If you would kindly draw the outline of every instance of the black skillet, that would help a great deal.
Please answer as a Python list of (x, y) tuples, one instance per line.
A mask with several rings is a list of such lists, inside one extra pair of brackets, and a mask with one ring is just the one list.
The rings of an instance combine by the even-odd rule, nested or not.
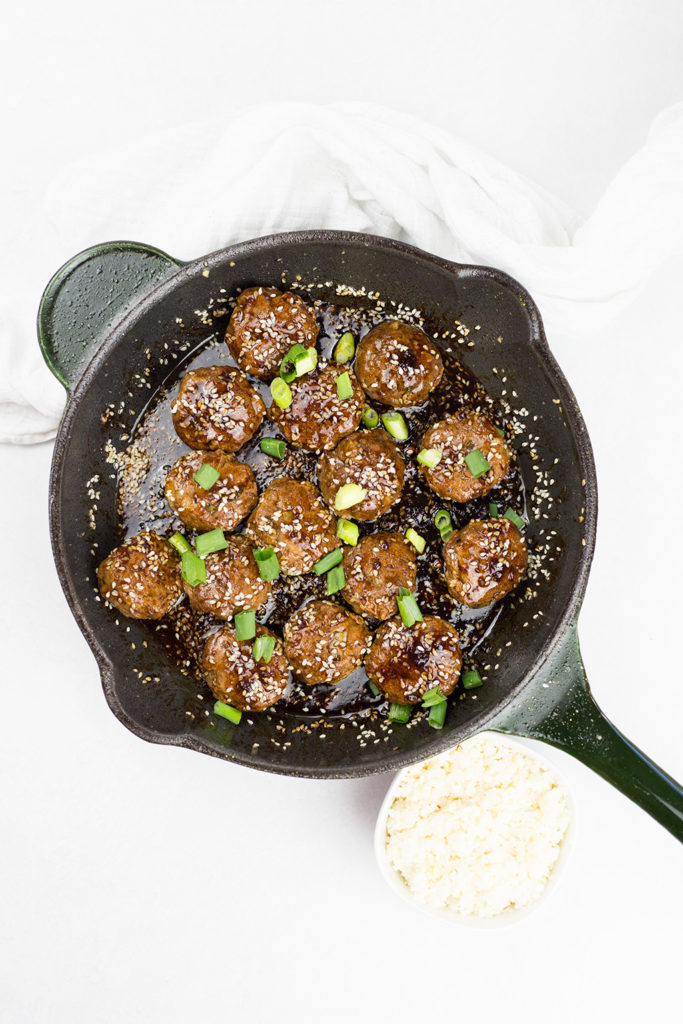
[[(45, 290), (38, 315), (39, 340), (46, 362), (68, 391), (68, 401), (55, 444), (50, 487), (50, 525), (55, 561), (69, 605), (98, 662), (106, 698), (114, 714), (134, 733), (149, 741), (178, 745), (268, 771), (319, 778), (353, 777), (397, 769), (449, 747), (484, 728), (541, 739), (571, 753), (616, 786), (683, 841), (683, 789), (636, 748), (604, 717), (590, 693), (579, 651), (576, 624), (594, 548), (597, 507), (596, 478), (589, 438), (574, 396), (548, 348), (538, 310), (528, 293), (508, 275), (490, 268), (454, 264), (392, 240), (347, 232), (307, 231), (252, 240), (186, 264), (139, 243), (109, 243), (86, 250), (61, 267)], [(484, 686), (451, 703), (444, 729), (436, 732), (421, 720), (409, 729), (372, 716), (356, 721), (332, 717), (302, 729), (300, 717), (275, 710), (238, 725), (196, 714), (197, 687), (143, 623), (128, 620), (129, 632), (115, 625), (111, 611), (97, 600), (93, 582), (96, 563), (121, 540), (117, 523), (115, 474), (104, 453), (109, 440), (118, 451), (168, 371), (158, 358), (182, 342), (200, 346), (210, 332), (208, 312), (219, 297), (256, 283), (278, 286), (299, 276), (302, 282), (325, 285), (314, 293), (322, 299), (357, 306), (359, 298), (339, 298), (330, 282), (381, 293), (383, 298), (423, 310), (429, 330), (440, 334), (456, 320), (480, 326), (474, 345), (457, 351), (494, 400), (516, 393), (515, 405), (526, 408), (536, 437), (534, 461), (526, 448), (520, 449), (520, 469), (529, 489), (536, 473), (557, 466), (548, 513), (561, 553), (546, 578), (539, 577), (532, 600), (512, 603), (494, 624), (487, 648), (505, 652)], [(532, 544), (538, 524), (530, 522), (528, 534)], [(93, 500), (98, 512), (91, 522)]]

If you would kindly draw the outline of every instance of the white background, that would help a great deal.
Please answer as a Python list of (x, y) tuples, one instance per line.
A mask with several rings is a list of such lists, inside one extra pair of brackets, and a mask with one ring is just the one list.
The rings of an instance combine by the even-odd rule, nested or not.
[[(371, 830), (389, 778), (327, 783), (266, 776), (176, 749), (148, 746), (128, 733), (105, 707), (93, 659), (69, 615), (52, 564), (45, 522), (50, 446), (0, 450), (5, 499), (0, 510), (3, 697), (0, 718), (0, 1020), (5, 1024), (220, 1021), (460, 1020), (469, 1021), (678, 1020), (682, 895), (680, 847), (664, 830), (581, 765), (552, 750), (580, 808), (578, 842), (560, 887), (536, 913), (511, 930), (481, 933), (454, 929), (405, 906), (382, 884), (373, 859)], [(169, 125), (274, 99), (367, 99), (411, 112), (451, 129), (557, 193), (585, 215), (664, 106), (683, 98), (683, 7), (675, 0), (552, 4), (539, 2), (228, 3), (117, 2), (15, 5), (3, 18), (1, 203), (31, 205), (38, 189), (68, 160)], [(598, 701), (623, 730), (672, 773), (682, 777), (680, 634), (680, 424), (682, 264), (671, 263), (608, 331), (580, 346), (553, 346), (584, 410), (595, 448), (602, 499), (598, 549), (581, 622), (585, 661)]]

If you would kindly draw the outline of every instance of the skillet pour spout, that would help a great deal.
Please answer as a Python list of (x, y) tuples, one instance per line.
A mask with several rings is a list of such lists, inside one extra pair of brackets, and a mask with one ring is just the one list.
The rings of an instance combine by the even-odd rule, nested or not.
[[(84, 251), (58, 270), (44, 292), (38, 315), (38, 337), (46, 362), (67, 390), (68, 400), (55, 445), (50, 483), (50, 526), (55, 562), (68, 603), (99, 664), (105, 696), (114, 714), (133, 732), (148, 741), (177, 745), (267, 771), (318, 778), (345, 778), (395, 770), (433, 755), (486, 728), (541, 739), (573, 754), (636, 802), (683, 841), (683, 789), (632, 744), (602, 715), (589, 690), (578, 647), (577, 620), (594, 549), (597, 509), (595, 469), (586, 428), (572, 392), (549, 349), (536, 305), (521, 285), (497, 269), (455, 264), (392, 240), (350, 232), (308, 231), (258, 238), (184, 264), (142, 243), (110, 242)], [(214, 333), (222, 335), (227, 298), (254, 284), (300, 287), (304, 294), (342, 305), (363, 304), (378, 292), (389, 308), (419, 309), (435, 342), (465, 362), (495, 402), (505, 406), (511, 394), (533, 425), (533, 444), (519, 447), (520, 468), (529, 494), (541, 477), (553, 500), (543, 520), (530, 509), (529, 543), (552, 531), (554, 556), (523, 596), (510, 602), (482, 641), (491, 663), (484, 686), (451, 701), (443, 730), (435, 731), (419, 718), (408, 729), (369, 712), (359, 721), (332, 715), (308, 728), (300, 715), (272, 709), (236, 725), (207, 713), (200, 682), (182, 671), (147, 623), (130, 620), (127, 632), (118, 627), (93, 586), (97, 563), (121, 541), (117, 509), (117, 476), (110, 454), (122, 450), (154, 393), (163, 386), (175, 386), (182, 362)], [(454, 324), (469, 325), (462, 348), (449, 339)]]

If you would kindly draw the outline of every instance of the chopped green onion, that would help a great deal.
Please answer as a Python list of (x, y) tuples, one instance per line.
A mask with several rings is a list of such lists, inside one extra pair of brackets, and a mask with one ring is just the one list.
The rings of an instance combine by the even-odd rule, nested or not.
[(211, 531), (198, 535), (195, 542), (195, 546), (196, 552), (201, 558), (205, 558), (208, 554), (228, 548), (228, 543), (221, 528), (217, 528)]
[(488, 506), (489, 514), (493, 517), (497, 517), (499, 513), (498, 506), (495, 502), (490, 502)]
[(441, 692), (437, 686), (425, 692), (422, 698), (422, 703), (424, 707), (430, 707), (446, 701), (446, 697)]
[(439, 449), (433, 448), (431, 449), (424, 449), (419, 452), (417, 456), (417, 461), (429, 468), (433, 468), (438, 465), (442, 458), (443, 452)]
[(216, 701), (213, 710), (215, 714), (226, 719), (235, 725), (239, 724), (242, 715), (241, 711), (231, 706), (220, 701)]
[(523, 519), (512, 508), (508, 508), (504, 514), (503, 518), (507, 519), (511, 522), (520, 530), (524, 529), (525, 523)]
[(446, 510), (441, 510), (436, 513), (434, 520), (434, 524), (440, 532), (441, 538), (444, 543), (449, 539), (453, 532), (453, 527), (450, 515)]
[(373, 428), (377, 426), (379, 419), (378, 413), (371, 407), (366, 405), (363, 410), (361, 418), (363, 425), (369, 428)]
[(273, 399), (276, 405), (283, 410), (288, 408), (292, 403), (293, 398), (291, 390), (288, 384), (280, 377), (276, 377), (271, 383), (270, 388)]
[(295, 361), (297, 357), (305, 356), (307, 352), (306, 348), (300, 344), (295, 344), (283, 359), (280, 366), (280, 377), (287, 383), (291, 383), (297, 375)]
[(354, 335), (350, 332), (345, 332), (339, 340), (334, 350), (334, 355), (335, 361), (339, 364), (347, 363), (354, 356), (355, 348)]
[(359, 528), (357, 524), (345, 518), (340, 518), (337, 522), (336, 536), (344, 543), (355, 547), (359, 538)]
[(272, 547), (268, 547), (261, 549), (254, 549), (254, 556), (258, 566), (260, 578), (265, 581), (272, 581), (278, 578), (280, 574), (280, 564), (276, 553)]
[(284, 458), (287, 450), (286, 442), (283, 440), (270, 437), (265, 437), (260, 442), (260, 449), (266, 454), (279, 459)]
[(237, 613), (234, 618), (235, 635), (238, 642), (249, 640), (255, 637), (256, 629), (255, 611), (250, 609), (246, 609)]
[(291, 347), (283, 361), (289, 359), (294, 363), (295, 359), (300, 356), (306, 354), (307, 350), (301, 343), (297, 343)]
[(345, 584), (345, 576), (344, 571), (341, 565), (337, 565), (328, 572), (326, 578), (326, 591), (328, 596), (338, 592), (344, 588)]
[(343, 555), (343, 549), (337, 548), (324, 556), (313, 565), (313, 571), (319, 576), (327, 572), (342, 561)]
[(271, 659), (274, 652), (276, 640), (274, 636), (266, 634), (260, 636), (255, 639), (252, 651), (253, 657), (255, 661), (263, 661), (267, 664)]
[(390, 435), (397, 440), (404, 440), (408, 439), (409, 435), (408, 427), (402, 413), (395, 411), (382, 414), (382, 422), (385, 428)]
[(295, 343), (290, 349), (287, 354), (285, 358), (289, 358), (293, 361), (298, 357), (306, 353), (308, 349), (300, 343)]
[(209, 490), (216, 482), (220, 477), (220, 472), (214, 467), (207, 463), (203, 463), (193, 477), (194, 481), (204, 490)]
[(377, 686), (372, 680), (368, 680), (368, 686), (374, 696), (381, 696), (381, 691)]
[(504, 431), (500, 428), (497, 426), (495, 426), (495, 429), (501, 438), (505, 437)]
[(423, 622), (423, 617), (416, 600), (411, 591), (403, 587), (399, 587), (397, 599), (398, 609), (404, 625), (409, 628), (419, 622)]
[(465, 456), (465, 462), (472, 476), (476, 478), (480, 477), (490, 469), (490, 465), (480, 450), (475, 448)]
[(338, 400), (344, 401), (352, 397), (353, 393), (353, 388), (349, 374), (346, 370), (345, 372), (338, 376), (336, 380)]
[(469, 689), (476, 688), (483, 685), (483, 681), (478, 671), (474, 669), (463, 672), (462, 682), (465, 689)]
[(443, 728), (446, 716), (448, 705), (446, 700), (432, 706), (429, 714), (428, 723), (432, 728), (437, 729)]
[(412, 708), (410, 705), (405, 705), (392, 702), (389, 708), (389, 720), (393, 722), (404, 724), (408, 722), (411, 716)]
[(294, 358), (295, 373), (297, 377), (301, 377), (315, 369), (317, 365), (317, 352), (314, 346), (304, 350), (303, 353), (298, 353)]
[(171, 546), (181, 555), (187, 552), (191, 552), (191, 546), (185, 537), (181, 533), (176, 533), (170, 537), (168, 541)]
[(182, 554), (182, 561), (181, 568), (183, 579), (191, 586), (196, 586), (206, 582), (207, 577), (206, 570), (206, 566), (204, 560), (191, 551), (187, 551)]
[(426, 545), (426, 540), (412, 528), (409, 528), (405, 534), (406, 538), (420, 554), (424, 552)]
[(361, 503), (367, 497), (367, 490), (356, 484), (344, 484), (337, 492), (335, 499), (334, 506), (337, 511), (341, 511)]

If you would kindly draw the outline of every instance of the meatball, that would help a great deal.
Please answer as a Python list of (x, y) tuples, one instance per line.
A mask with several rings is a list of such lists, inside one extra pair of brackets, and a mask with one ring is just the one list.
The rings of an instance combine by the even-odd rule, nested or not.
[(257, 547), (271, 547), (276, 551), (282, 571), (287, 575), (300, 575), (311, 570), (314, 563), (331, 550), (340, 546), (341, 542), (336, 536), (336, 520), (324, 504), (317, 489), (309, 482), (280, 477), (271, 483), (262, 494), (258, 504), (247, 522), (246, 534)]
[(176, 431), (182, 440), (191, 448), (211, 450), (222, 449), (228, 452), (235, 452), (250, 439), (261, 424), (265, 411), (265, 406), (260, 396), (240, 371), (230, 366), (201, 367), (189, 372), (182, 379), (178, 395), (172, 403), (171, 410)]
[(97, 574), (101, 594), (111, 605), (127, 617), (138, 619), (159, 619), (168, 613), (182, 595), (181, 560), (168, 542), (155, 533), (145, 531), (131, 538), (111, 552), (98, 567)]
[(526, 572), (528, 557), (526, 543), (519, 529), (505, 517), (485, 520), (472, 520), (463, 528), (453, 533), (444, 547), (446, 578), (449, 591), (458, 601), (473, 608), (482, 607), (502, 598), (517, 586)]
[(416, 557), (413, 549), (398, 532), (379, 532), (362, 538), (357, 546), (347, 548), (344, 553), (343, 564), (346, 583), (341, 593), (343, 597), (354, 610), (360, 614), (382, 620), (387, 619), (397, 612), (396, 597), (400, 586), (414, 591), (416, 583)]
[(417, 326), (393, 320), (382, 323), (370, 330), (359, 343), (356, 355), (355, 368), (359, 380), (365, 392), (373, 398), (393, 408), (422, 405), (439, 383), (443, 374), (443, 364), (439, 351), (424, 332)]
[[(268, 416), (277, 424), (284, 435), (292, 444), (310, 451), (320, 451), (332, 449), (345, 436), (358, 428), (364, 405), (364, 394), (352, 370), (325, 362), (314, 370), (291, 383), (292, 403), (287, 409), (281, 409), (274, 403), (269, 407)], [(342, 401), (338, 396), (337, 377), (348, 372), (352, 387), (352, 396)]]
[(208, 555), (205, 560), (207, 578), (205, 582), (193, 587), (184, 580), (183, 585), (192, 606), (202, 612), (209, 612), (222, 619), (230, 619), (237, 611), (248, 608), (255, 611), (266, 602), (271, 593), (271, 583), (261, 579), (258, 566), (250, 543), (243, 536), (228, 537), (228, 548)]
[(284, 628), (285, 653), (295, 674), (308, 685), (324, 683), (333, 684), (343, 680), (361, 665), (370, 641), (370, 634), (363, 620), (334, 602), (326, 600), (316, 600), (301, 608), (291, 616)]
[(445, 697), (452, 693), (458, 681), (462, 665), (462, 656), (457, 632), (451, 624), (437, 616), (425, 616), (424, 621), (407, 628), (398, 616), (380, 626), (365, 662), (365, 668), (369, 678), (380, 688), (391, 702), (414, 705), (429, 689), (437, 687)]
[(318, 334), (318, 325), (313, 311), (296, 295), (270, 288), (255, 287), (244, 290), (239, 296), (226, 331), (225, 340), (238, 365), (246, 372), (265, 380), (270, 380), (278, 374), (281, 361), (293, 345), (298, 343), (307, 348), (315, 345)]
[[(442, 452), (442, 458), (435, 467), (419, 466), (430, 488), (442, 497), (462, 503), (485, 495), (504, 478), (508, 471), (512, 454), (491, 420), (487, 416), (472, 409), (461, 409), (455, 414), (434, 424), (425, 434), (422, 443), (423, 449), (436, 449)], [(465, 461), (465, 456), (477, 448), (491, 467), (480, 477), (473, 476)]]
[[(253, 656), (254, 640), (237, 641), (233, 628), (226, 625), (209, 637), (202, 651), (201, 667), (204, 678), (213, 695), (219, 700), (245, 712), (261, 712), (278, 701), (287, 687), (289, 678), (288, 666), (281, 641), (276, 638), (274, 651), (269, 661), (256, 661)], [(274, 636), (266, 627), (256, 624), (256, 636)]]
[[(241, 522), (257, 503), (258, 489), (252, 469), (223, 451), (208, 452), (193, 452), (183, 456), (173, 465), (165, 481), (165, 496), (171, 508), (189, 529), (197, 531), (207, 531), (217, 528), (230, 532)], [(200, 486), (193, 477), (205, 463), (221, 474), (209, 489)]]
[(356, 433), (341, 440), (333, 451), (322, 455), (318, 462), (319, 485), (324, 499), (330, 507), (334, 508), (335, 497), (340, 487), (349, 483), (357, 484), (367, 492), (363, 501), (343, 511), (346, 517), (362, 521), (373, 520), (387, 512), (399, 499), (403, 489), (405, 465), (397, 447), (384, 430), (378, 429)]

